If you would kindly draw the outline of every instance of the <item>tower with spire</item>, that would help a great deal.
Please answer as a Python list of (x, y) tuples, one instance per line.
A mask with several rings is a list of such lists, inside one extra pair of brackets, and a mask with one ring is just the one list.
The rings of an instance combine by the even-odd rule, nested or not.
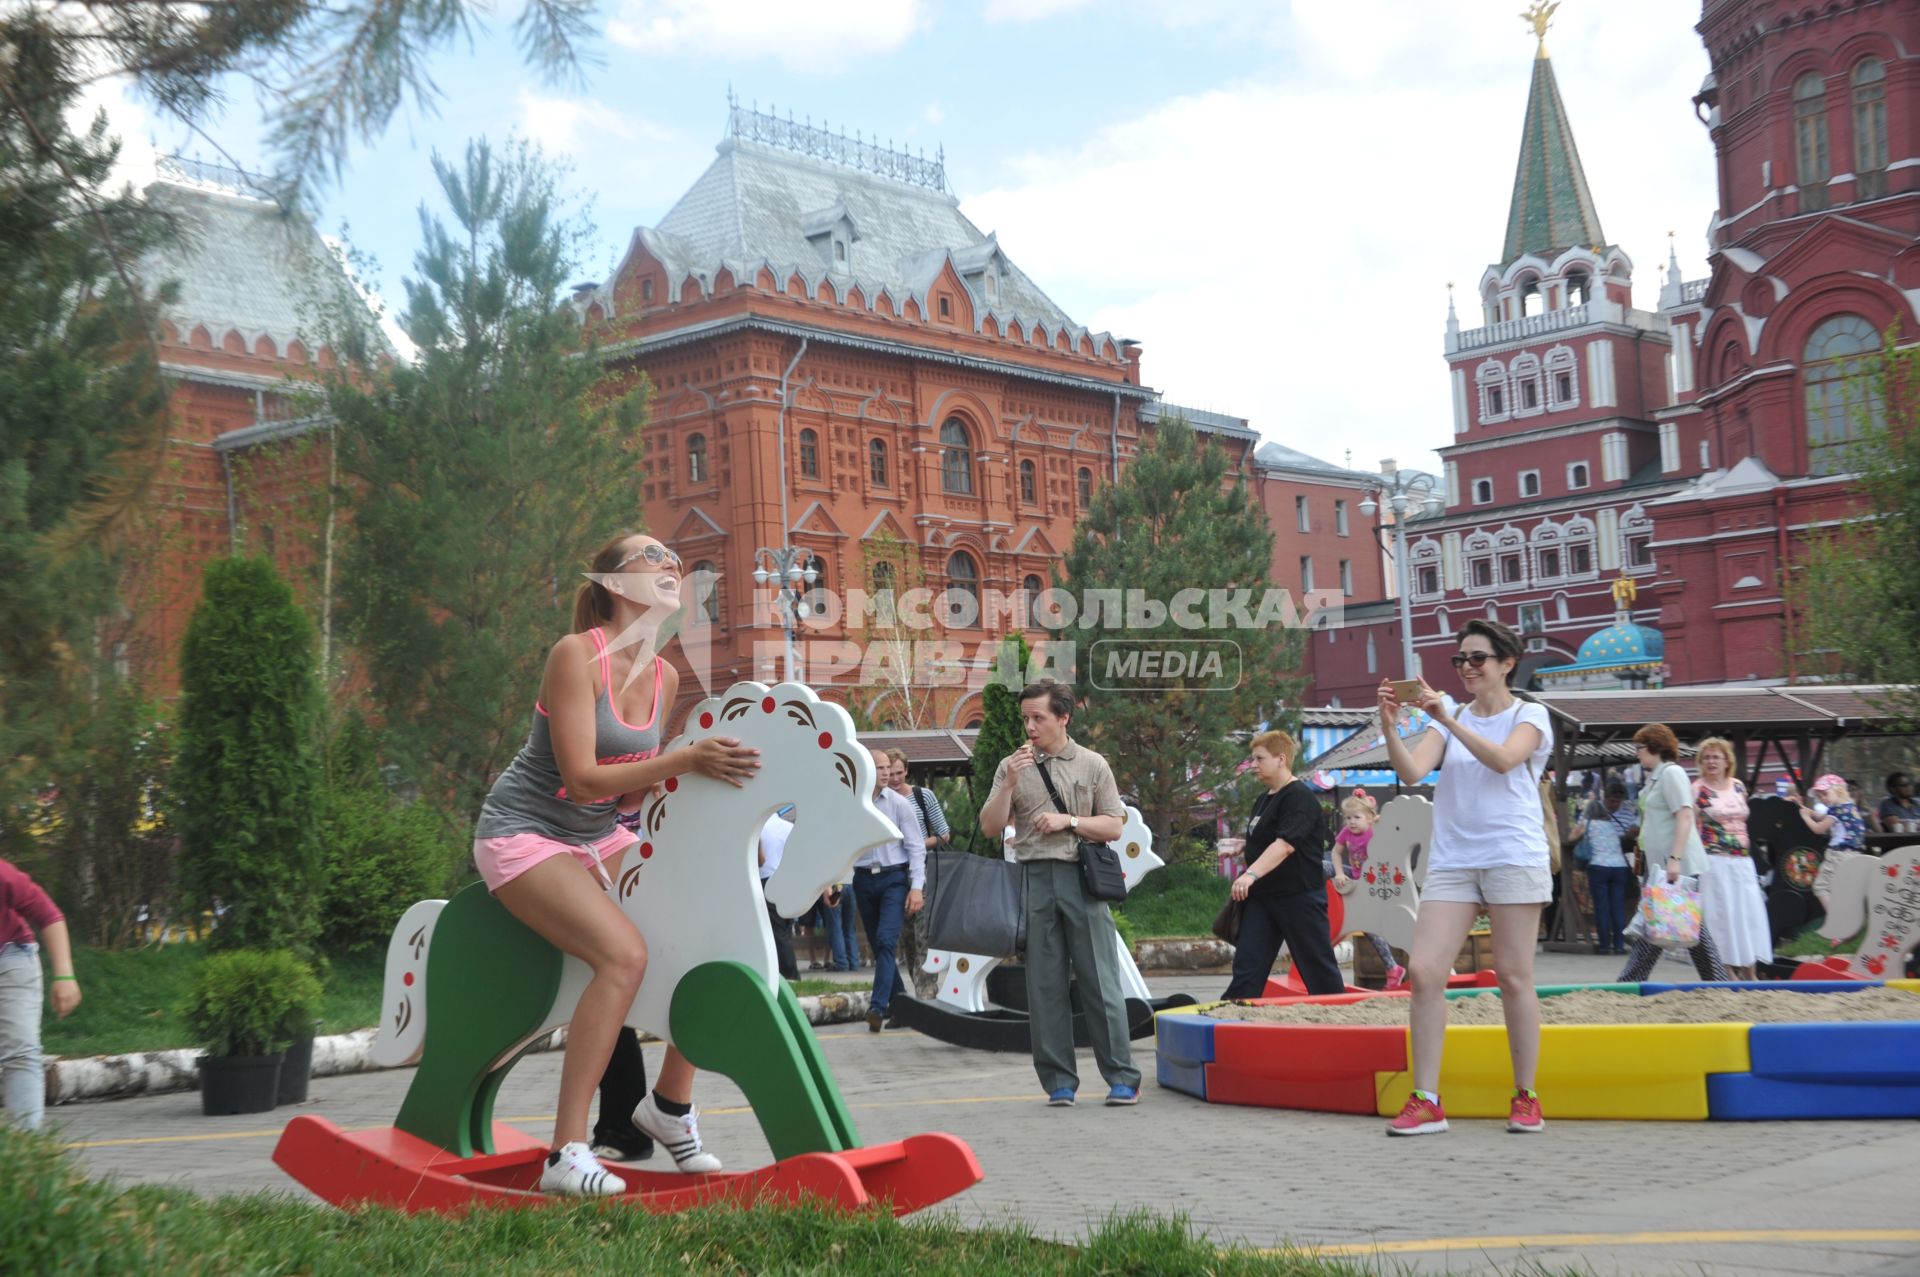
[(1556, 3), (1533, 3), (1523, 15), (1536, 41), (1500, 258), (1486, 267), (1478, 283), (1479, 325), (1465, 327), (1450, 285), (1444, 346), (1451, 382), (1453, 441), (1442, 449), (1447, 502), (1444, 514), (1417, 521), (1410, 539), (1410, 576), (1416, 645), (1434, 647), (1429, 665), (1468, 616), (1494, 616), (1527, 635), (1531, 667), (1572, 661), (1584, 637), (1613, 619), (1612, 580), (1652, 573), (1651, 524), (1641, 502), (1674, 489), (1659, 470), (1660, 439), (1653, 414), (1665, 404), (1669, 325), (1662, 315), (1633, 306), (1631, 258), (1606, 238), (1545, 39)]

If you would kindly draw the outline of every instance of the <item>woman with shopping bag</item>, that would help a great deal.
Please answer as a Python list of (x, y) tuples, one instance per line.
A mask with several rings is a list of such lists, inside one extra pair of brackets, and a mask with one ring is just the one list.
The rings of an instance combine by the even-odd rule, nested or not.
[(1622, 982), (1644, 981), (1651, 973), (1664, 947), (1686, 947), (1702, 981), (1724, 981), (1728, 978), (1706, 925), (1700, 924), (1696, 932), (1690, 924), (1699, 917), (1698, 884), (1709, 863), (1697, 828), (1693, 788), (1678, 761), (1679, 743), (1673, 731), (1663, 724), (1648, 724), (1634, 734), (1639, 761), (1648, 776), (1642, 790), (1641, 847), (1648, 867), (1640, 908), (1626, 932), (1635, 944), (1618, 979)]

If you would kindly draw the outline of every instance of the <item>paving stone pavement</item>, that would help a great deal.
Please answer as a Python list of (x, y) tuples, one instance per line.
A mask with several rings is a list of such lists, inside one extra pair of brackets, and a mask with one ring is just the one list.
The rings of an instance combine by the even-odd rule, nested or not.
[[(906, 1031), (871, 1035), (862, 1024), (817, 1029), (865, 1141), (882, 1142), (926, 1130), (950, 1130), (972, 1143), (986, 1180), (944, 1208), (970, 1223), (1021, 1219), (1041, 1233), (1071, 1239), (1114, 1211), (1183, 1212), (1211, 1238), (1265, 1247), (1291, 1243), (1379, 1247), (1383, 1269), (1477, 1274), (1529, 1271), (1526, 1261), (1612, 1274), (1862, 1274), (1885, 1277), (1920, 1275), (1920, 1217), (1912, 1190), (1920, 1158), (1920, 1125), (1913, 1122), (1699, 1123), (1552, 1122), (1542, 1137), (1509, 1137), (1498, 1122), (1457, 1121), (1448, 1136), (1388, 1142), (1379, 1119), (1214, 1106), (1147, 1084), (1139, 1108), (1107, 1110), (1096, 1102), (1106, 1089), (1083, 1051), (1082, 1105), (1068, 1111), (1045, 1108), (1027, 1057), (967, 1052)], [(274, 1140), (293, 1109), (253, 1117), (204, 1118), (193, 1092), (58, 1108), (48, 1118), (88, 1172), (130, 1182), (170, 1183), (204, 1193), (303, 1191), (269, 1161)], [(408, 1070), (315, 1079), (307, 1111), (350, 1127), (389, 1125), (412, 1074)], [(706, 1142), (732, 1166), (754, 1166), (770, 1156), (753, 1118), (730, 1082), (706, 1075), (697, 1090)], [(560, 1056), (529, 1056), (503, 1086), (496, 1113), (543, 1136), (551, 1119)], [(1617, 959), (1542, 955), (1540, 983), (1611, 979)], [(1153, 979), (1156, 992), (1216, 996), (1224, 975)], [(1907, 1240), (1795, 1240), (1810, 1233), (1905, 1231)], [(1152, 1042), (1134, 1044), (1142, 1071), (1153, 1078)], [(1681, 1234), (1684, 1239), (1634, 1245), (1632, 1234)], [(1569, 1235), (1602, 1235), (1555, 1245)]]

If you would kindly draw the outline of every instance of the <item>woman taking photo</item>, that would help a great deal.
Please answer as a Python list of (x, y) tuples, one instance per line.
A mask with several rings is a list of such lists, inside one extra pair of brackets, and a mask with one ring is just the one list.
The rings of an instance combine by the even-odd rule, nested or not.
[[(677, 673), (654, 651), (659, 621), (679, 606), (680, 564), (676, 555), (651, 537), (626, 535), (609, 542), (591, 560), (589, 578), (576, 595), (572, 632), (551, 648), (528, 740), (491, 787), (476, 829), (474, 859), (489, 889), (513, 915), (555, 946), (587, 963), (593, 972), (567, 1031), (552, 1148), (539, 1185), (544, 1192), (600, 1197), (625, 1192), (625, 1182), (602, 1167), (586, 1141), (589, 1104), (647, 968), (647, 943), (608, 893), (625, 852), (639, 837), (616, 821), (619, 808), (636, 806), (645, 790), (669, 778), (694, 772), (739, 786), (759, 768), (758, 753), (733, 738), (713, 738), (661, 756), (662, 721), (677, 692)], [(680, 1170), (710, 1172), (721, 1165), (701, 1148), (691, 1101), (692, 1066), (670, 1048), (655, 1089), (633, 1112), (634, 1126), (673, 1153)]]
[[(1671, 729), (1662, 724), (1648, 724), (1634, 735), (1639, 763), (1647, 775), (1641, 793), (1643, 807), (1640, 845), (1648, 871), (1643, 890), (1660, 885), (1682, 885), (1697, 891), (1696, 881), (1707, 872), (1708, 860), (1697, 827), (1693, 789), (1678, 761), (1679, 743)], [(1709, 925), (1703, 915), (1698, 942), (1688, 950), (1702, 981), (1727, 980)], [(1637, 938), (1618, 980), (1622, 982), (1643, 981), (1650, 975), (1663, 950), (1642, 936)]]
[(1222, 996), (1228, 1000), (1261, 997), (1281, 944), (1285, 943), (1310, 995), (1339, 994), (1346, 990), (1330, 937), (1323, 855), (1327, 844), (1324, 815), (1314, 791), (1290, 772), (1296, 746), (1292, 737), (1283, 731), (1267, 731), (1254, 736), (1250, 748), (1256, 774), (1267, 789), (1256, 801), (1248, 822), (1244, 851), (1248, 868), (1231, 884), (1232, 899), (1244, 902), (1230, 985)]
[(1697, 744), (1696, 759), (1699, 774), (1694, 793), (1701, 840), (1707, 855), (1707, 868), (1699, 886), (1703, 925), (1711, 929), (1723, 963), (1732, 979), (1755, 980), (1758, 963), (1772, 960), (1770, 919), (1750, 850), (1747, 823), (1749, 808), (1746, 787), (1735, 775), (1733, 746), (1724, 738), (1710, 737)]
[(1424, 684), (1416, 706), (1430, 717), (1434, 726), (1411, 748), (1395, 728), (1400, 707), (1389, 681), (1379, 689), (1380, 720), (1390, 758), (1402, 784), (1417, 784), (1438, 766), (1432, 842), (1410, 962), (1412, 1094), (1387, 1133), (1406, 1136), (1444, 1132), (1448, 1126), (1438, 1090), (1447, 1017), (1446, 982), (1458, 952), (1481, 912), (1488, 915), (1515, 1084), (1507, 1130), (1527, 1134), (1544, 1129), (1540, 1101), (1533, 1088), (1539, 1052), (1540, 1013), (1532, 974), (1542, 908), (1553, 896), (1550, 856), (1538, 783), (1551, 751), (1551, 725), (1545, 707), (1516, 698), (1509, 687), (1522, 647), (1514, 631), (1496, 622), (1474, 618), (1460, 629), (1452, 662), (1470, 700), (1464, 706)]

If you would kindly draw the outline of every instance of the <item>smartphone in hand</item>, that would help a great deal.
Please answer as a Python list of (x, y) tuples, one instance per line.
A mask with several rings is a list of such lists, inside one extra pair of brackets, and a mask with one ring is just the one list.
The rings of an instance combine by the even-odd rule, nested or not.
[(1416, 706), (1423, 692), (1422, 682), (1418, 678), (1409, 680), (1392, 680), (1390, 684), (1394, 699), (1403, 706)]

